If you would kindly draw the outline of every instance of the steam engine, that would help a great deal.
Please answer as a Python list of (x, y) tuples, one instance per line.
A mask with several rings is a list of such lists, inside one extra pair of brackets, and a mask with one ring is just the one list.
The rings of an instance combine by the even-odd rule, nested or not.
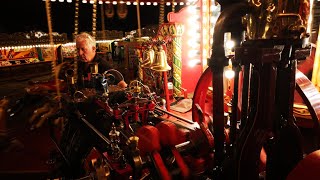
[[(98, 178), (123, 179), (259, 179), (286, 179), (303, 158), (304, 153), (301, 144), (301, 134), (295, 122), (295, 118), (293, 114), (294, 92), (296, 88), (301, 89), (300, 93), (309, 102), (308, 96), (303, 90), (302, 84), (296, 83), (297, 75), (297, 60), (303, 60), (310, 55), (310, 46), (307, 41), (309, 37), (307, 26), (308, 15), (305, 10), (309, 9), (307, 1), (281, 1), (272, 0), (263, 2), (257, 1), (220, 1), (222, 10), (216, 24), (213, 39), (212, 53), (207, 69), (200, 78), (195, 90), (192, 107), (192, 121), (164, 109), (161, 99), (139, 80), (132, 81), (127, 89), (116, 89), (112, 84), (112, 75), (92, 73), (92, 89), (75, 90), (71, 72), (67, 73), (69, 90), (62, 98), (63, 107), (59, 115), (65, 116), (67, 123), (79, 123), (90, 134), (94, 134), (102, 147), (95, 147), (85, 159), (87, 177), (94, 176)], [(227, 124), (224, 110), (223, 70), (230, 59), (235, 73), (231, 104)], [(231, 38), (237, 42), (233, 55), (226, 55), (223, 46), (225, 32), (231, 32)], [(312, 107), (312, 103), (307, 103), (315, 121), (315, 125), (319, 123), (319, 111)], [(61, 152), (70, 169), (73, 169), (70, 156), (63, 148)], [(211, 99), (207, 99), (207, 90), (210, 85), (213, 89)], [(320, 102), (319, 95), (315, 94), (313, 101)], [(208, 110), (206, 100), (212, 103)], [(266, 161), (261, 160), (261, 155), (266, 156)]]

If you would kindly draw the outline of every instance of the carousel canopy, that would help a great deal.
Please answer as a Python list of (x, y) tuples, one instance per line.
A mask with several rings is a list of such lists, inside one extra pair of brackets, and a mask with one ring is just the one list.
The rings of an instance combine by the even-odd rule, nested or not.
[[(138, 2), (141, 5), (157, 5), (162, 2), (160, 1), (162, 0), (137, 0), (139, 1), (133, 0), (119, 0), (115, 1), (111, 0), (98, 0), (96, 1), (100, 4), (104, 4), (102, 3), (108, 4), (113, 3), (111, 4), (125, 3), (128, 5), (137, 5)], [(189, 5), (194, 3), (198, 0), (163, 0), (166, 5), (173, 5), (171, 4), (178, 5)], [(71, 3), (76, 1), (78, 0), (49, 0), (52, 2), (64, 2)], [(79, 2), (85, 3), (89, 3), (93, 4), (94, 2), (94, 0), (79, 0)], [(47, 0), (42, 0), (45, 1)]]

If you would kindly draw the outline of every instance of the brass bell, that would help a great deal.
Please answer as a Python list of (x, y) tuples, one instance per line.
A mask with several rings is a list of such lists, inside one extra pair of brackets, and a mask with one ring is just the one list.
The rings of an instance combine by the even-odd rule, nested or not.
[(152, 63), (150, 68), (155, 71), (161, 71), (159, 72), (167, 71), (171, 70), (171, 67), (169, 65), (168, 66), (166, 53), (160, 44), (158, 47), (158, 52), (157, 50), (156, 55), (153, 63)]
[(150, 68), (150, 65), (153, 63), (154, 59), (155, 53), (151, 46), (148, 46), (146, 50), (143, 53), (143, 62), (141, 63), (141, 67), (144, 68)]

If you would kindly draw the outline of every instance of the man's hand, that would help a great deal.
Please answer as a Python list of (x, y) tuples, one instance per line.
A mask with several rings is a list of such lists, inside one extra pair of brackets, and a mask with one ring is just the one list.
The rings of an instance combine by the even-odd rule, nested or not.
[(117, 85), (122, 88), (126, 88), (127, 87), (127, 83), (126, 82), (122, 80), (123, 81), (120, 81)]

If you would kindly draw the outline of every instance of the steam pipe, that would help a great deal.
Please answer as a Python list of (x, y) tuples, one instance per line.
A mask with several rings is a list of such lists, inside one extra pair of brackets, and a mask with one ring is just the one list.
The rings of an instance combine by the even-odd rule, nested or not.
[[(225, 140), (224, 131), (224, 105), (223, 78), (223, 72), (224, 66), (229, 65), (226, 56), (225, 58), (224, 45), (224, 33), (228, 31), (231, 25), (236, 25), (241, 24), (241, 17), (250, 11), (249, 3), (245, 2), (239, 2), (226, 7), (224, 9), (221, 13), (217, 21), (214, 29), (212, 50), (212, 54), (210, 59), (208, 63), (209, 67), (212, 68), (212, 72), (213, 102), (213, 117), (215, 144), (215, 150), (214, 163), (216, 167), (220, 167), (224, 159), (224, 138)], [(237, 33), (241, 34), (242, 30), (238, 28), (234, 28), (232, 33), (237, 34)]]
[[(222, 64), (228, 65), (228, 61), (226, 61), (225, 53), (224, 48), (224, 32), (228, 32), (230, 25), (233, 25), (240, 22), (241, 24), (241, 18), (246, 14), (251, 11), (251, 7), (250, 9), (248, 2), (240, 2), (242, 3), (238, 3), (229, 6), (224, 9), (217, 20), (214, 30), (213, 39), (212, 50), (212, 54), (208, 63), (209, 67), (213, 67), (221, 64), (218, 63), (224, 63)], [(233, 34), (237, 33), (242, 34), (242, 30), (240, 32), (238, 27), (234, 28), (232, 34)]]

